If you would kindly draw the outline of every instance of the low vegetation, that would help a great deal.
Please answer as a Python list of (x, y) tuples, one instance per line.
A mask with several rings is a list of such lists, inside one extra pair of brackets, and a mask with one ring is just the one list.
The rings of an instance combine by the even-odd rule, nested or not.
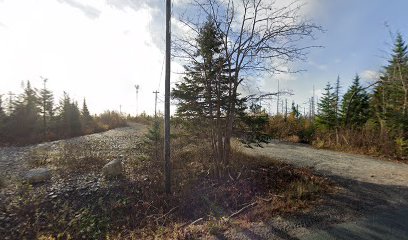
[(18, 238), (59, 239), (124, 239), (162, 238), (169, 239), (194, 239), (211, 234), (222, 234), (232, 223), (236, 224), (267, 219), (277, 214), (288, 214), (309, 209), (321, 201), (322, 195), (330, 190), (331, 183), (325, 178), (313, 175), (309, 169), (298, 169), (266, 157), (255, 157), (246, 155), (239, 150), (241, 145), (235, 142), (233, 146), (232, 163), (227, 174), (221, 178), (213, 172), (214, 164), (208, 153), (208, 144), (180, 128), (173, 132), (172, 146), (173, 160), (173, 193), (166, 196), (163, 186), (161, 134), (155, 136), (154, 131), (162, 132), (153, 127), (142, 140), (129, 136), (130, 147), (122, 149), (125, 173), (123, 177), (109, 181), (102, 178), (99, 173), (102, 166), (109, 158), (113, 158), (119, 154), (103, 143), (92, 141), (87, 144), (81, 143), (64, 143), (54, 151), (35, 150), (31, 152), (30, 158), (37, 159), (36, 164), (54, 169), (56, 173), (50, 183), (32, 186), (25, 183), (19, 183), (3, 196), (0, 211), (5, 214), (7, 226), (1, 232), (0, 238), (11, 236)]

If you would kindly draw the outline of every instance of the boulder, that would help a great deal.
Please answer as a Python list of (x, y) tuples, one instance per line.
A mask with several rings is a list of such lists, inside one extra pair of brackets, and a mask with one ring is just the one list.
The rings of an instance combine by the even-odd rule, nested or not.
[(107, 178), (115, 178), (120, 176), (123, 174), (123, 170), (122, 163), (120, 159), (116, 159), (111, 161), (104, 166), (102, 170), (103, 175)]
[(38, 183), (44, 182), (50, 179), (51, 179), (51, 173), (49, 169), (45, 168), (35, 168), (37, 169), (33, 169), (29, 170), (25, 176), (25, 178), (28, 182), (33, 184)]

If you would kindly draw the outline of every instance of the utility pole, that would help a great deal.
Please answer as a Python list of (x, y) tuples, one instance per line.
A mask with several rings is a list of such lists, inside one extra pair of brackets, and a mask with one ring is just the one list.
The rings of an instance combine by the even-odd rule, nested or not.
[(119, 111), (122, 116), (122, 105), (118, 106), (120, 107), (120, 111)]
[(170, 59), (171, 49), (171, 0), (166, 0), (166, 40), (165, 63), (165, 95), (164, 118), (164, 149), (165, 171), (165, 192), (169, 195), (171, 192), (171, 173), (170, 150), (170, 76), (171, 70), (170, 72), (171, 57)]
[(138, 113), (138, 99), (139, 85), (135, 85), (136, 95), (136, 112), (135, 116), (137, 117)]
[(157, 94), (160, 92), (157, 91), (152, 92), (155, 94), (155, 105), (154, 116), (156, 120), (157, 117)]

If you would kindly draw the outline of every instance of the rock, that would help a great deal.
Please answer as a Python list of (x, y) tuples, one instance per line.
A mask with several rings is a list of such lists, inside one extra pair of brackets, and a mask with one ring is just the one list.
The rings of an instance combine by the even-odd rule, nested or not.
[(103, 175), (107, 178), (113, 178), (121, 176), (123, 172), (123, 169), (121, 160), (117, 159), (118, 160), (113, 160), (108, 163), (103, 167), (102, 171)]
[(51, 173), (49, 169), (45, 168), (35, 168), (37, 169), (33, 169), (29, 170), (25, 177), (28, 182), (31, 183), (39, 183), (44, 182), (50, 179), (51, 177)]

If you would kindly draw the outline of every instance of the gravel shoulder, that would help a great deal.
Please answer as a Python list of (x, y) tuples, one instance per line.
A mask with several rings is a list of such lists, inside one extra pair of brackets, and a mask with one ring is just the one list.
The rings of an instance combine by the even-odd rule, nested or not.
[(294, 144), (275, 141), (270, 143), (262, 146), (264, 147), (246, 148), (242, 149), (249, 154), (256, 154), (269, 156), (297, 166), (314, 168), (318, 172), (328, 175), (333, 175), (369, 183), (385, 185), (402, 186), (408, 186), (408, 164), (404, 164), (396, 162), (387, 161), (362, 155), (351, 154), (327, 150), (316, 149), (304, 144)]
[(315, 149), (303, 144), (294, 144), (274, 141), (261, 147), (247, 148), (243, 147), (242, 151), (254, 155), (264, 155), (301, 167), (307, 167), (313, 169), (316, 174), (326, 176), (339, 186), (338, 193), (326, 196), (322, 205), (309, 212), (299, 213), (289, 216), (276, 216), (266, 223), (252, 223), (247, 229), (237, 228), (231, 230), (226, 236), (231, 239), (408, 239), (408, 188), (408, 165), (402, 163), (387, 161), (365, 156), (332, 151)]

